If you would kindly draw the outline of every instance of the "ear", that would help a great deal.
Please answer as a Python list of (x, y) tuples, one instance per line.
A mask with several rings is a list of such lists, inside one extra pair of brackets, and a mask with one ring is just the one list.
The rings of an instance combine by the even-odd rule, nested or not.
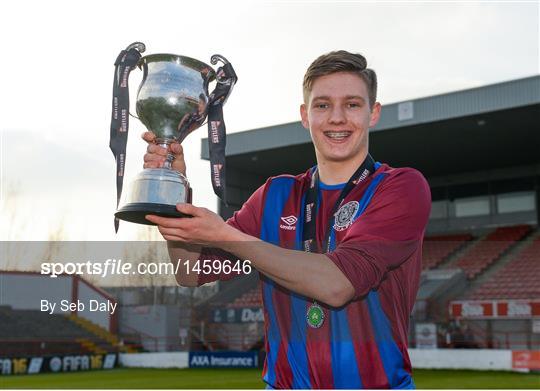
[(309, 130), (309, 124), (307, 108), (305, 103), (300, 106), (301, 122), (304, 128), (308, 130)]
[(378, 122), (380, 117), (381, 108), (381, 104), (379, 102), (375, 102), (375, 104), (373, 106), (370, 116), (369, 128), (371, 128), (375, 126)]

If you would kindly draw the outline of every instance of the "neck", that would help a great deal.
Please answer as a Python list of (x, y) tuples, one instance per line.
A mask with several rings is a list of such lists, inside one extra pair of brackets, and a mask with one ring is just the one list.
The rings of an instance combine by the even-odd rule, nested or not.
[(318, 160), (318, 164), (319, 178), (324, 184), (331, 185), (346, 183), (363, 162), (368, 154), (368, 150), (364, 150), (358, 154), (356, 158), (345, 162), (341, 161), (334, 161)]

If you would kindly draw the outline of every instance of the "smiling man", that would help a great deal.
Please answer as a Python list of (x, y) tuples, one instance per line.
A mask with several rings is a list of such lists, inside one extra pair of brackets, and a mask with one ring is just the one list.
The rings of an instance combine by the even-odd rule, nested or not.
[[(418, 288), (421, 265), (422, 241), (430, 210), (430, 192), (426, 180), (418, 171), (410, 168), (395, 168), (374, 161), (368, 152), (368, 132), (378, 121), (382, 107), (376, 101), (377, 81), (375, 72), (368, 68), (364, 56), (343, 51), (338, 51), (319, 56), (309, 67), (304, 78), (304, 101), (300, 109), (303, 127), (310, 130), (318, 165), (297, 176), (284, 175), (268, 179), (227, 222), (206, 209), (179, 203), (177, 210), (195, 217), (188, 219), (177, 219), (148, 216), (168, 242), (172, 262), (201, 259), (229, 258), (249, 259), (261, 275), (266, 333), (265, 338), (266, 356), (263, 377), (269, 388), (414, 388), (407, 348), (409, 319)], [(197, 275), (180, 269), (177, 280), (181, 285), (196, 286), (213, 280), (232, 278), (232, 274)], [(150, 143), (145, 159), (145, 167), (160, 167), (168, 151), (152, 143), (154, 135), (147, 133), (142, 137)], [(177, 155), (172, 168), (186, 172), (181, 146), (175, 143), (170, 149)]]

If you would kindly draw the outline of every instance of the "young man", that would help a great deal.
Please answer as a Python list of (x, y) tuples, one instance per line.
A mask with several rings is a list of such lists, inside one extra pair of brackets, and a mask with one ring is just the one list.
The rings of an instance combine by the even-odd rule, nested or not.
[[(304, 79), (304, 102), (300, 109), (303, 126), (310, 131), (316, 154), (317, 166), (298, 176), (283, 175), (271, 178), (226, 222), (210, 211), (187, 204), (177, 205), (178, 211), (195, 216), (190, 219), (176, 219), (148, 216), (169, 243), (172, 261), (210, 259), (218, 252), (206, 247), (213, 246), (240, 259), (248, 259), (261, 274), (266, 333), (265, 344), (267, 354), (262, 378), (271, 388), (414, 388), (407, 348), (408, 323), (419, 284), (422, 241), (430, 210), (430, 192), (426, 181), (418, 171), (408, 168), (392, 168), (385, 164), (375, 163), (368, 153), (368, 130), (378, 122), (381, 106), (376, 101), (376, 73), (368, 68), (363, 56), (338, 50), (319, 57), (309, 66)], [(180, 284), (194, 286), (213, 280), (231, 278), (223, 274), (216, 276), (186, 274), (182, 271), (176, 278)], [(145, 167), (160, 167), (167, 151), (151, 143), (145, 158)], [(172, 150), (177, 156), (173, 168), (185, 172), (181, 146), (173, 145)], [(142, 137), (151, 142), (153, 134), (147, 133)]]

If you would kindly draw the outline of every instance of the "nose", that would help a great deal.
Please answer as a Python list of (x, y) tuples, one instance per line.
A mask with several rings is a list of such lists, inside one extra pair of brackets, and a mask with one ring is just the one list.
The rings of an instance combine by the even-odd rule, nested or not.
[(334, 124), (341, 124), (346, 122), (346, 118), (345, 113), (343, 109), (340, 105), (334, 105), (331, 110), (329, 119), (329, 123)]

